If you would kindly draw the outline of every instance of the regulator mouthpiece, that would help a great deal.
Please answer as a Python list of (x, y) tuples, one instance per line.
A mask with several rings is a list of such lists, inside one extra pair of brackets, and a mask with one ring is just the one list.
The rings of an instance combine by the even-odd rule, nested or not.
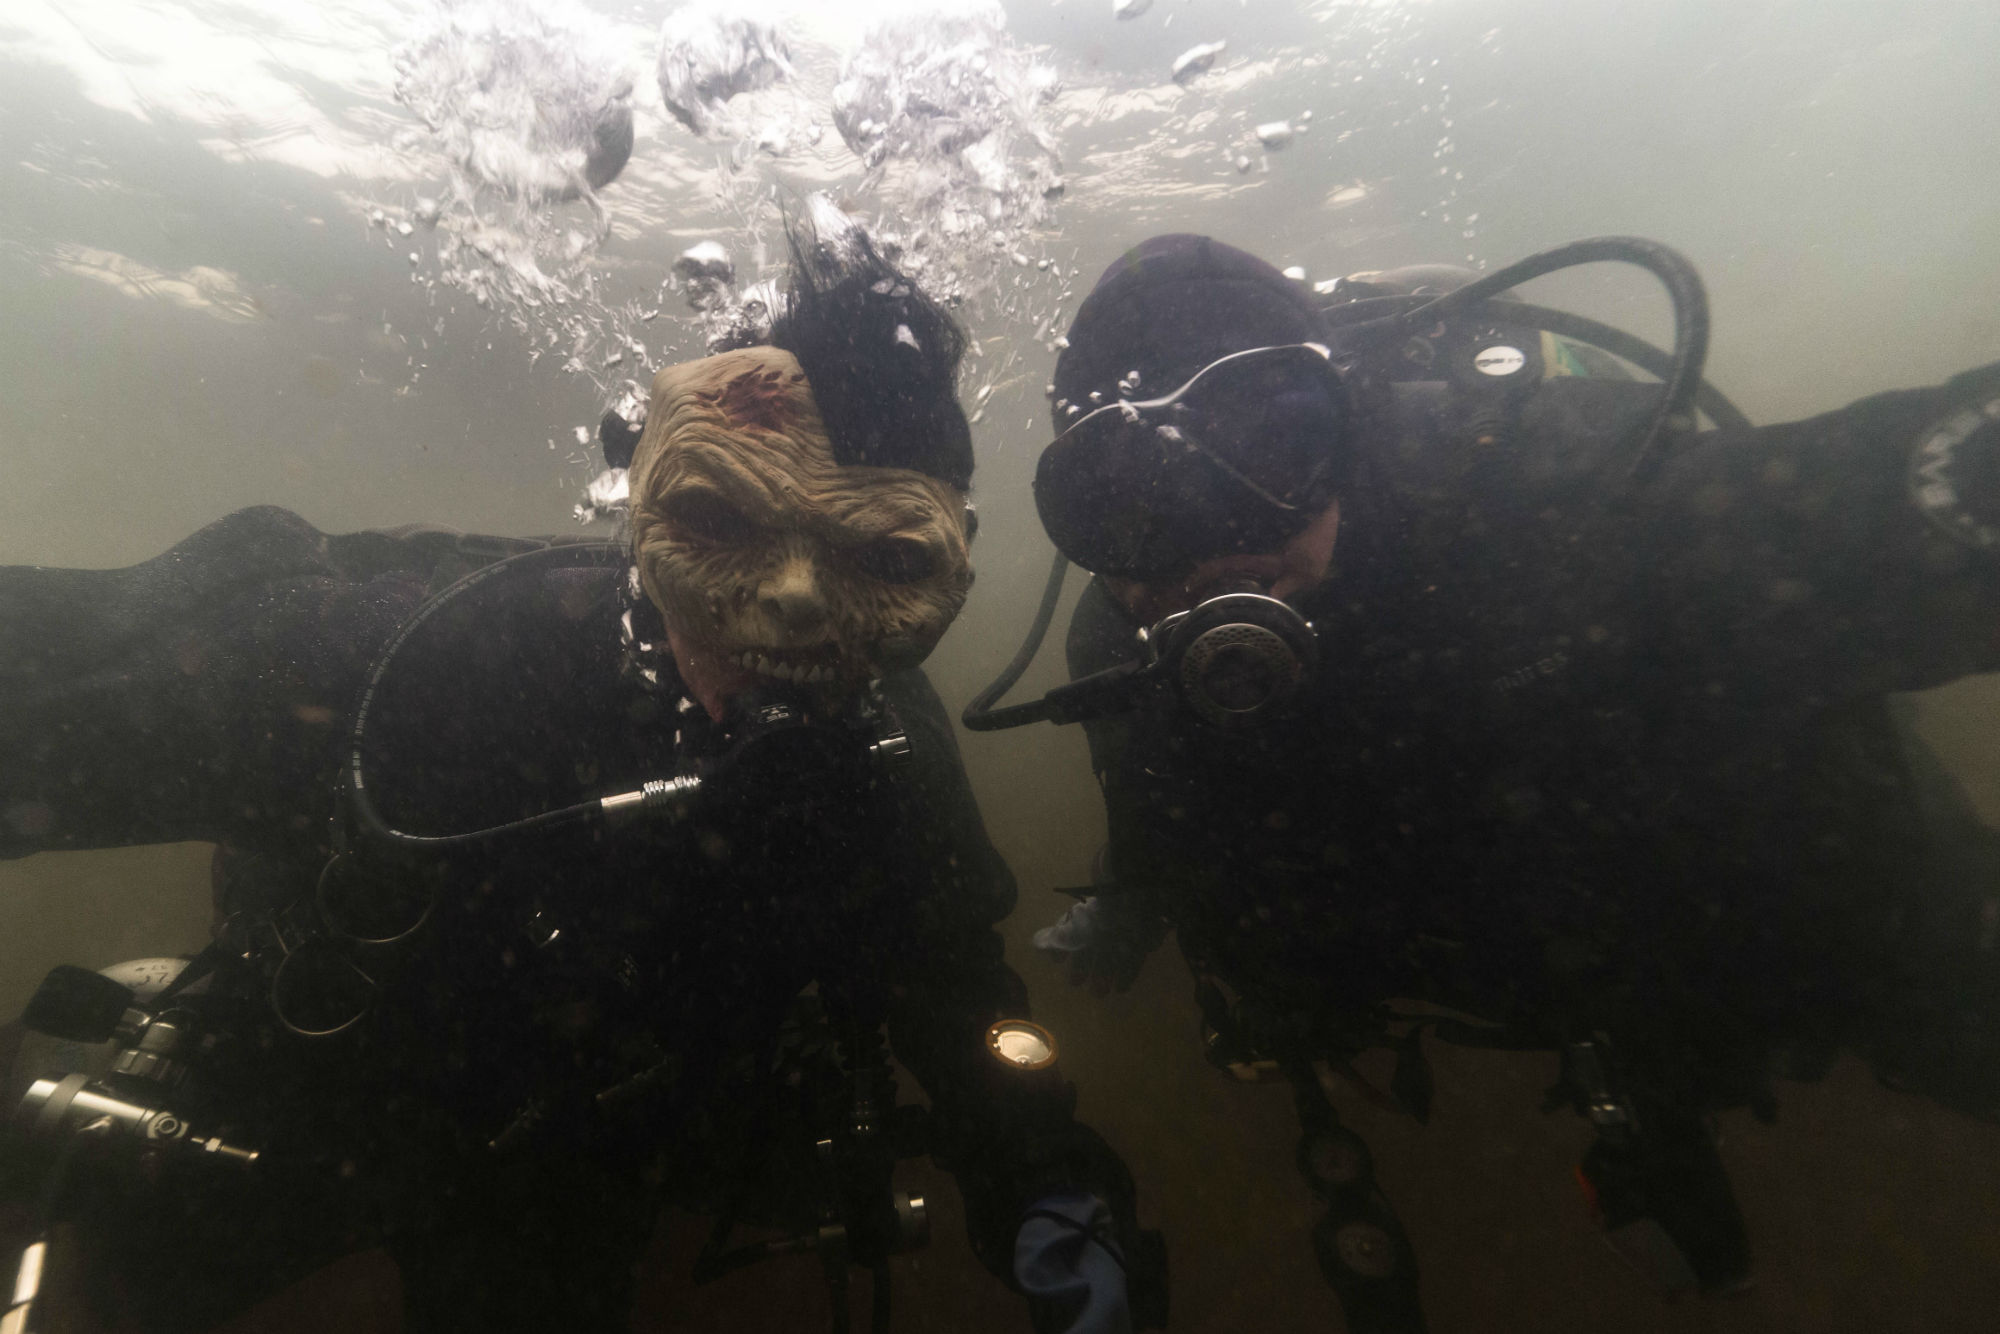
[(1239, 592), (1211, 598), (1189, 611), (1168, 618), (1148, 632), (1147, 640), (1181, 698), (1205, 721), (1228, 730), (1255, 725), (1288, 708), (1317, 669), (1317, 642), (1312, 626), (1290, 605), (1262, 594)]

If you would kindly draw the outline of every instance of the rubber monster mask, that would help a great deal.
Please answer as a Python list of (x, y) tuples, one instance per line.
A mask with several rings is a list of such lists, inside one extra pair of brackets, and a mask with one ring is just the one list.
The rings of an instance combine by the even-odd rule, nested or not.
[(719, 717), (727, 699), (765, 678), (836, 692), (854, 689), (874, 675), (921, 662), (957, 614), (972, 582), (965, 495), (944, 481), (914, 469), (837, 462), (821, 411), (797, 359), (781, 349), (760, 345), (661, 370), (654, 380), (646, 426), (631, 463), (632, 541), (640, 582), (666, 623), (680, 673), (704, 708)]

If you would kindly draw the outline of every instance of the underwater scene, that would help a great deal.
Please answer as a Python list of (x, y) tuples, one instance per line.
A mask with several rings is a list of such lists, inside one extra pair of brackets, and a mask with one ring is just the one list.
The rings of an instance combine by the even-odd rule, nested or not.
[(389, 1331), (1683, 1332), (1980, 1330), (2000, 1305), (2000, 7), (1976, 0), (336, 0), (5, 0), (0, 48), (0, 1334)]

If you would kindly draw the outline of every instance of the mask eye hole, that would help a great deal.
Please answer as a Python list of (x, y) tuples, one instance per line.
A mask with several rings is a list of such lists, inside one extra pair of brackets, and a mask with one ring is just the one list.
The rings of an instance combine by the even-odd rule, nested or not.
[(758, 535), (758, 525), (714, 491), (702, 489), (680, 491), (669, 498), (663, 507), (663, 514), (680, 538), (702, 545), (717, 546), (741, 546), (750, 544)]
[(938, 558), (930, 546), (913, 538), (887, 537), (875, 540), (852, 550), (848, 555), (852, 564), (871, 579), (890, 584), (909, 584), (931, 577), (938, 570)]

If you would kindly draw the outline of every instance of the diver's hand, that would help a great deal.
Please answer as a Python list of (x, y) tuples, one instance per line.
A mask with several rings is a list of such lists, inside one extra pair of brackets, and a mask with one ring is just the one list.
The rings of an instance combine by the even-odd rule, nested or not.
[(1156, 916), (1123, 904), (1118, 896), (1094, 895), (1075, 903), (1057, 922), (1034, 933), (1035, 949), (1068, 966), (1068, 979), (1072, 985), (1088, 985), (1095, 995), (1130, 989), (1147, 957), (1164, 937), (1167, 924)]
[(1132, 1334), (1134, 1328), (1123, 1253), (1113, 1234), (1112, 1211), (1100, 1198), (1078, 1191), (1067, 1191), (1041, 1200), (1026, 1213), (1016, 1240), (1013, 1271), (1019, 1288), (1027, 1298), (1036, 1334)]

